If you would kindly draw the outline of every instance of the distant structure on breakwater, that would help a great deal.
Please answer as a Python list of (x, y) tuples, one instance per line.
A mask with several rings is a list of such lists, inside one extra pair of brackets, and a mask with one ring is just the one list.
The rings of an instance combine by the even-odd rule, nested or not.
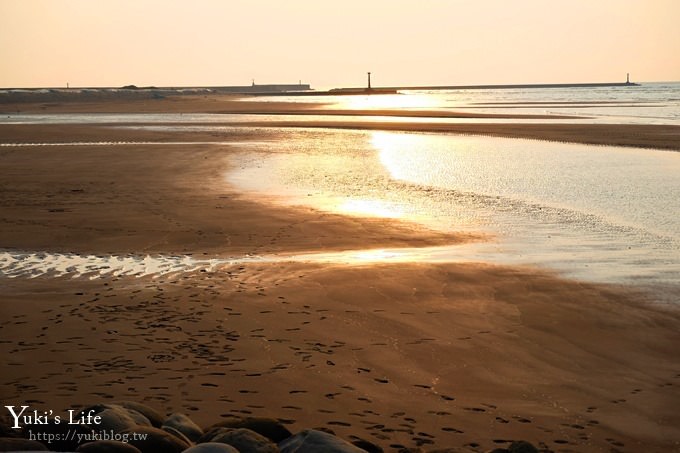
[(195, 87), (138, 87), (134, 85), (129, 85), (119, 88), (126, 90), (144, 90), (167, 91), (180, 91), (184, 93), (194, 91), (218, 93), (261, 94), (312, 91), (310, 84), (302, 84), (301, 81), (297, 84), (256, 84), (253, 79), (251, 85), (233, 86), (217, 86)]
[(312, 90), (310, 84), (303, 84), (300, 82), (297, 84), (256, 84), (253, 79), (252, 84), (247, 86), (233, 86), (211, 87), (206, 87), (215, 92), (232, 93), (263, 94), (293, 92), (303, 92)]
[(539, 88), (566, 88), (611, 87), (634, 86), (640, 86), (639, 84), (630, 82), (630, 74), (626, 73), (626, 82), (583, 83), (568, 83), (546, 84), (509, 84), (475, 85), (459, 85), (437, 86), (413, 86), (385, 87), (380, 89), (405, 90), (419, 90), (423, 91), (432, 90), (463, 90), (486, 89), (516, 89)]
[(127, 85), (122, 87), (85, 87), (77, 88), (68, 86), (64, 88), (8, 88), (0, 89), (0, 104), (11, 102), (31, 102), (81, 100), (99, 101), (118, 97), (118, 93), (125, 92), (130, 98), (163, 98), (167, 96), (185, 95), (238, 94), (257, 96), (279, 96), (370, 95), (397, 94), (402, 91), (474, 90), (556, 88), (635, 87), (641, 84), (630, 82), (630, 74), (626, 74), (626, 82), (535, 84), (460, 85), (422, 86), (373, 87), (371, 81), (371, 72), (367, 72), (367, 87), (357, 87), (335, 88), (325, 91), (313, 90), (309, 84), (272, 84), (256, 84), (253, 79), (251, 85), (231, 86), (160, 87)]
[(217, 86), (195, 87), (138, 87), (134, 85), (129, 85), (119, 88), (125, 90), (144, 90), (167, 91), (179, 91), (183, 92), (200, 91), (218, 93), (237, 93), (260, 94), (305, 91), (310, 91), (312, 87), (308, 84), (302, 84), (301, 81), (297, 84), (256, 84), (253, 79), (251, 85), (233, 86)]
[(585, 83), (536, 84), (509, 84), (487, 85), (456, 85), (434, 86), (406, 86), (384, 87), (373, 87), (371, 83), (371, 72), (367, 72), (368, 79), (366, 88), (355, 87), (347, 88), (334, 88), (326, 92), (319, 92), (313, 91), (306, 93), (299, 93), (299, 95), (344, 95), (375, 94), (397, 94), (401, 91), (428, 91), (451, 90), (480, 90), (503, 89), (521, 89), (544, 88), (585, 88), (639, 86), (639, 84), (630, 82), (630, 74), (627, 73), (625, 82)]
[(553, 84), (521, 84), (499, 85), (467, 85), (445, 86), (437, 86), (385, 87), (379, 89), (404, 90), (463, 90), (486, 89), (512, 89), (541, 88), (580, 88), (595, 87), (640, 86), (639, 84), (630, 82), (613, 82), (609, 83), (575, 83)]
[(57, 102), (80, 101), (97, 102), (124, 97), (128, 99), (160, 99), (170, 96), (194, 95), (229, 94), (264, 96), (298, 95), (314, 93), (309, 84), (302, 84), (300, 80), (299, 84), (256, 84), (254, 82), (250, 85), (238, 86), (174, 87), (165, 87), (128, 85), (121, 87), (73, 87), (69, 85), (65, 88), (0, 88), (0, 104), (30, 102)]

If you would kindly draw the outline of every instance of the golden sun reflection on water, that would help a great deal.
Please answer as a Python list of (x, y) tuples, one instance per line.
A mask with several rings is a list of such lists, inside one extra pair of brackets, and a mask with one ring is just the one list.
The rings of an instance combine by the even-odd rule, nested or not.
[(347, 199), (339, 204), (336, 208), (338, 212), (352, 215), (378, 217), (383, 218), (401, 218), (405, 216), (403, 208), (396, 204), (380, 200), (362, 199)]
[(348, 257), (354, 262), (359, 262), (357, 263), (365, 262), (370, 263), (388, 261), (392, 262), (397, 261), (408, 261), (410, 257), (406, 254), (387, 250), (378, 249), (376, 250), (370, 250), (348, 254)]
[(349, 96), (345, 99), (343, 99), (334, 107), (338, 109), (359, 110), (367, 109), (368, 110), (393, 109), (417, 109), (436, 108), (438, 104), (435, 99), (431, 96), (412, 94), (396, 94), (392, 95), (377, 95), (355, 96)]
[(378, 131), (374, 131), (371, 136), (371, 144), (377, 150), (380, 163), (389, 173), (391, 177), (400, 180), (407, 180), (421, 173), (421, 177), (426, 177), (428, 173), (439, 170), (435, 167), (423, 167), (422, 161), (414, 151), (423, 150), (427, 149), (430, 136), (421, 134), (412, 134)]

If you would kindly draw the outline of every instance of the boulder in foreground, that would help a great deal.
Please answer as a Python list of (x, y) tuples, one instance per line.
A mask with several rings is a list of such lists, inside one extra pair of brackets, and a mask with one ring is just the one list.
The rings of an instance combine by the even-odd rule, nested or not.
[(282, 453), (317, 453), (321, 452), (328, 453), (366, 453), (366, 451), (351, 444), (331, 434), (316, 430), (305, 430), (279, 443), (279, 447)]
[(76, 451), (79, 453), (141, 453), (139, 449), (127, 443), (123, 442), (108, 440), (102, 440), (87, 443), (80, 445)]

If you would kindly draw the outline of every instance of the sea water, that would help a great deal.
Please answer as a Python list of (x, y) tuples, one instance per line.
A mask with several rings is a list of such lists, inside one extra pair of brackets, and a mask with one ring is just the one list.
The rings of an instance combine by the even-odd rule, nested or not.
[(456, 90), (431, 90), (407, 91), (394, 95), (371, 96), (363, 95), (349, 96), (279, 97), (251, 97), (244, 100), (258, 101), (319, 103), (335, 109), (386, 109), (452, 111), (472, 113), (511, 114), (566, 115), (585, 117), (592, 122), (649, 124), (680, 124), (680, 82), (657, 82), (626, 86), (551, 88), (462, 89)]
[[(228, 182), (245, 191), (277, 196), (278, 202), (310, 205), (320, 209), (352, 215), (385, 217), (413, 222), (444, 231), (484, 232), (492, 238), (489, 242), (470, 246), (413, 250), (411, 255), (415, 261), (462, 261), (467, 253), (469, 260), (534, 265), (557, 270), (568, 276), (595, 281), (644, 284), (680, 284), (680, 153), (658, 150), (556, 143), (546, 141), (435, 134), (392, 132), (286, 130), (286, 140), (233, 157), (236, 170), (226, 176)], [(385, 251), (386, 258), (405, 260), (410, 254), (403, 250)]]
[[(371, 96), (365, 95), (331, 96), (244, 96), (241, 101), (303, 103), (321, 106), (328, 109), (371, 110), (433, 111), (496, 114), (563, 115), (579, 117), (566, 122), (604, 123), (665, 124), (680, 124), (680, 82), (656, 82), (627, 86), (555, 88), (527, 88), (405, 91), (399, 94)], [(109, 113), (87, 114), (27, 114), (21, 112), (21, 104), (9, 104), (3, 109), (0, 103), (0, 123), (46, 124), (53, 123), (177, 123), (211, 123), (296, 120), (302, 119), (299, 115), (271, 115), (180, 113), (116, 114)], [(454, 119), (431, 118), (409, 118), (410, 121), (454, 123), (469, 122), (533, 122), (537, 120), (467, 118)], [(343, 116), (344, 121), (400, 121), (400, 118), (389, 117), (371, 118), (367, 117)], [(306, 120), (329, 120), (328, 116), (319, 111), (319, 116), (303, 116)], [(544, 122), (565, 122), (565, 120), (538, 120)], [(0, 90), (0, 101), (3, 93), (14, 90)]]
[[(263, 128), (259, 130), (259, 141), (232, 155), (234, 166), (224, 182), (242, 190), (278, 197), (281, 203), (312, 205), (317, 208), (353, 215), (389, 217), (448, 231), (482, 231), (492, 240), (469, 246), (406, 250), (358, 251), (335, 255), (317, 254), (292, 257), (261, 257), (267, 259), (402, 261), (482, 261), (536, 265), (582, 279), (643, 285), (680, 286), (680, 153), (670, 151), (556, 143), (543, 141), (437, 134), (305, 129)], [(340, 98), (269, 98), (275, 101), (287, 100), (333, 102), (336, 108), (383, 108), (461, 110), (495, 113), (541, 113), (589, 115), (588, 122), (680, 124), (680, 83), (625, 87), (550, 89), (466, 90), (386, 96), (344, 96)], [(117, 127), (134, 127), (184, 129), (218, 128), (237, 131), (247, 120), (281, 120), (277, 115), (144, 114), (8, 115), (1, 117), (0, 122), (76, 123), (107, 123)], [(352, 120), (376, 121), (374, 117), (357, 117)]]

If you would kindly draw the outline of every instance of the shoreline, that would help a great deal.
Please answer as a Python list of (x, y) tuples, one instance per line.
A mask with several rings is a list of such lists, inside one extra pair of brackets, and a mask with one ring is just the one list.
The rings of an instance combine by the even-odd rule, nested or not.
[[(489, 450), (508, 439), (524, 439), (554, 452), (567, 448), (580, 452), (673, 450), (680, 442), (679, 392), (680, 312), (674, 307), (651, 306), (635, 288), (570, 281), (543, 270), (478, 263), (411, 263), (351, 265), (255, 262), (153, 277), (107, 276), (96, 278), (3, 277), (0, 355), (6, 359), (0, 384), (0, 399), (17, 403), (23, 401), (55, 411), (103, 401), (134, 400), (168, 412), (184, 411), (200, 424), (214, 422), (217, 416), (246, 415), (284, 418), (294, 427), (328, 427), (342, 437), (362, 436), (393, 452), (392, 445)], [(288, 208), (250, 198), (225, 184), (223, 175), (239, 145), (194, 145), (189, 148), (129, 144), (113, 148), (86, 146), (0, 148), (0, 233), (3, 248), (86, 253), (171, 253), (198, 259), (233, 254), (446, 244), (485, 240), (481, 235), (439, 232), (399, 221), (328, 214), (306, 208)], [(263, 131), (179, 132), (117, 129), (96, 125), (0, 125), (1, 141), (218, 140), (244, 142), (262, 139)], [(615, 128), (604, 138), (616, 141), (620, 131)]]
[[(211, 123), (191, 123), (190, 126), (201, 126), (214, 127), (222, 126), (263, 128), (262, 127), (371, 130), (428, 133), (441, 133), (527, 139), (593, 145), (656, 149), (671, 151), (680, 151), (680, 126), (621, 124), (519, 124), (508, 123), (466, 124), (412, 123), (338, 121), (263, 121)], [(102, 141), (169, 141), (182, 139), (186, 134), (168, 131), (150, 131), (113, 128), (103, 124), (81, 125), (77, 124), (39, 125), (13, 124), (0, 124), (0, 143), (10, 144), (33, 143), (65, 143), (98, 139)], [(192, 133), (192, 139), (199, 140), (214, 141), (217, 133), (198, 132)], [(151, 126), (176, 125), (176, 123), (150, 123)], [(145, 123), (130, 123), (129, 126), (143, 126)]]
[[(223, 121), (206, 123), (210, 126), (320, 128), (355, 129), (481, 135), (512, 138), (519, 138), (600, 145), (607, 145), (680, 151), (680, 125), (579, 123), (578, 117), (570, 116), (481, 113), (453, 111), (378, 109), (338, 109), (315, 103), (244, 101), (239, 96), (224, 95), (220, 96), (182, 96), (159, 99), (125, 99), (79, 102), (48, 102), (21, 104), (0, 104), (0, 109), (6, 116), (17, 112), (41, 114), (80, 113), (165, 113), (182, 114), (186, 113), (276, 115), (300, 115), (300, 120), (284, 120), (236, 122)], [(0, 141), (7, 143), (14, 141), (34, 141), (42, 135), (46, 137), (71, 137), (75, 140), (94, 135), (113, 140), (155, 138), (162, 139), (176, 135), (115, 129), (111, 128), (104, 133), (103, 124), (82, 126), (69, 124), (59, 125), (41, 125), (47, 133), (35, 135), (35, 125), (0, 123)], [(516, 120), (533, 122), (483, 123), (425, 123), (427, 117), (436, 118), (502, 120)], [(370, 120), (371, 115), (405, 119), (399, 122)], [(311, 121), (305, 117), (311, 115), (329, 115), (334, 119)], [(364, 116), (366, 121), (346, 120), (345, 116)], [(58, 128), (65, 128), (68, 132), (59, 133)], [(564, 123), (569, 119), (575, 119), (575, 123)], [(207, 132), (202, 137), (215, 137)], [(88, 132), (86, 128), (95, 128), (95, 132)], [(409, 117), (420, 121), (408, 122)], [(550, 123), (551, 119), (561, 121), (557, 123)], [(157, 127), (165, 123), (152, 123)], [(200, 121), (190, 125), (200, 126)]]

